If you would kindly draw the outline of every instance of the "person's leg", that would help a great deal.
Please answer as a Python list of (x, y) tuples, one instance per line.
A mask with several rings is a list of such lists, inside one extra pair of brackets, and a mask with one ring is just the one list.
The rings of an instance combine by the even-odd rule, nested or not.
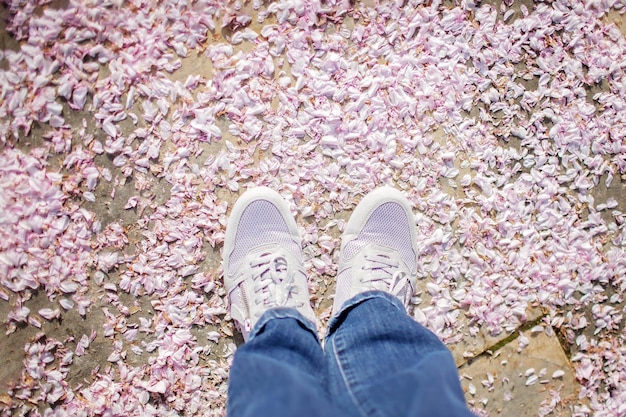
[(334, 393), (336, 404), (344, 410), (346, 416), (473, 416), (466, 406), (455, 363), (449, 351), (434, 334), (413, 320), (406, 313), (403, 305), (395, 296), (379, 291), (361, 293), (350, 300), (340, 314), (331, 320), (325, 346), (329, 376), (329, 390)]
[(235, 204), (229, 217), (225, 239), (223, 256), (225, 284), (231, 316), (247, 341), (235, 354), (230, 373), (227, 412), (231, 417), (254, 416), (303, 416), (332, 415), (331, 405), (322, 385), (325, 370), (323, 353), (316, 333), (314, 313), (310, 305), (308, 287), (303, 265), (301, 243), (297, 227), (285, 201), (275, 191), (260, 187), (243, 194)]
[(253, 329), (247, 342), (236, 351), (230, 372), (227, 410), (229, 416), (235, 417), (290, 416), (331, 416), (338, 415), (321, 383), (325, 375), (325, 359), (314, 326), (294, 309), (274, 309), (265, 313)]
[(449, 351), (434, 334), (410, 318), (405, 311), (415, 290), (417, 278), (417, 248), (415, 224), (410, 205), (398, 190), (382, 188), (371, 193), (358, 205), (347, 224), (342, 240), (335, 301), (325, 345), (328, 370), (328, 387), (346, 416), (472, 416), (466, 406), (455, 363)]

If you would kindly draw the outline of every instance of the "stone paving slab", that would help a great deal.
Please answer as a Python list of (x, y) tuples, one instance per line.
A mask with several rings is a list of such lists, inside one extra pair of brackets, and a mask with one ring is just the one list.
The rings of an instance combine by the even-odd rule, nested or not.
[[(468, 403), (477, 409), (486, 411), (490, 416), (536, 416), (538, 412), (553, 410), (549, 415), (572, 416), (573, 410), (567, 405), (569, 400), (575, 400), (580, 389), (570, 362), (563, 351), (556, 335), (549, 331), (522, 331), (521, 336), (511, 341), (494, 352), (483, 354), (459, 367), (463, 387)], [(527, 340), (528, 345), (522, 348)], [(549, 337), (546, 333), (552, 333)]]
[[(498, 345), (512, 336), (519, 332), (522, 327), (528, 327), (528, 323), (533, 323), (539, 321), (543, 314), (540, 308), (529, 308), (526, 313), (527, 317), (525, 322), (519, 327), (512, 331), (507, 331), (503, 329), (502, 333), (495, 335), (490, 334), (485, 327), (481, 327), (477, 335), (473, 336), (466, 333), (463, 334), (463, 338), (459, 343), (448, 345), (451, 351), (459, 368), (467, 362), (481, 355), (494, 346)], [(465, 328), (468, 320), (465, 316), (461, 316), (460, 320), (465, 323)]]

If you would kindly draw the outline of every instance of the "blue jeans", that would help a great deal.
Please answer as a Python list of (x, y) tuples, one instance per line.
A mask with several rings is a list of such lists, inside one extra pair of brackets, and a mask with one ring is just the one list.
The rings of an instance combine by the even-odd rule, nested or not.
[(449, 351), (434, 334), (410, 318), (399, 300), (388, 294), (376, 290), (357, 295), (345, 303), (340, 313), (331, 319), (323, 350), (320, 344), (315, 327), (294, 309), (276, 309), (267, 311), (255, 325), (247, 342), (236, 351), (230, 372), (227, 411), (229, 417), (332, 416), (350, 417), (377, 416), (473, 416), (466, 405), (455, 363)]

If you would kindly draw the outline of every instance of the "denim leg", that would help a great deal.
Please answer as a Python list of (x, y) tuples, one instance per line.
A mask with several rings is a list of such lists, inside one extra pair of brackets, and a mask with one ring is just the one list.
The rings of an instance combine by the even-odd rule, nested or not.
[(229, 376), (227, 415), (231, 417), (296, 416), (332, 416), (337, 415), (322, 384), (325, 371), (325, 358), (314, 326), (294, 309), (282, 308), (267, 311), (255, 325), (248, 340), (235, 353)]
[(331, 320), (325, 343), (329, 379), (328, 384), (337, 405), (342, 408), (345, 416), (423, 416), (427, 417), (450, 416), (473, 416), (466, 405), (455, 363), (447, 347), (431, 332), (408, 316), (402, 304), (394, 296), (378, 291), (370, 291), (356, 296), (344, 304), (340, 313)]

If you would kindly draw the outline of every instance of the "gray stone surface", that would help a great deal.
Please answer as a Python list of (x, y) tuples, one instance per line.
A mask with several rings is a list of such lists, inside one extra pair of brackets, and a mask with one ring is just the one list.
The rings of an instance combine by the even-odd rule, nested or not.
[[(507, 416), (514, 415), (522, 417), (536, 416), (539, 410), (551, 411), (554, 415), (569, 416), (573, 415), (573, 408), (566, 405), (572, 403), (577, 397), (579, 390), (569, 359), (564, 353), (550, 327), (520, 332), (521, 336), (495, 350), (487, 352), (459, 367), (463, 387), (468, 403), (478, 409), (488, 411), (490, 416)], [(519, 343), (524, 338), (528, 340), (528, 345), (523, 347), (525, 343)], [(556, 398), (557, 404), (551, 404)]]

